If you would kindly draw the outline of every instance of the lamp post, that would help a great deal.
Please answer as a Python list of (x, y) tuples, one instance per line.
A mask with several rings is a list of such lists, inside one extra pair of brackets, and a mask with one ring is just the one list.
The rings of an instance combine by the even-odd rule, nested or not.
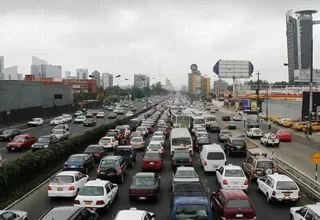
[[(89, 75), (90, 78), (101, 80), (99, 81), (102, 82), (102, 86), (104, 90), (104, 80), (100, 78), (98, 78), (92, 75)], [(103, 120), (104, 118), (104, 124), (106, 124), (105, 110), (104, 105), (104, 100), (103, 102), (103, 109), (104, 115)], [(105, 93), (105, 90), (104, 91)]]
[(257, 89), (256, 94), (257, 92), (256, 96), (257, 94), (257, 102), (256, 106), (257, 114), (257, 120), (259, 123), (259, 113), (260, 107), (259, 100), (260, 102), (259, 98), (259, 94), (260, 86), (259, 88), (260, 82), (260, 74), (261, 74), (258, 70), (257, 75), (258, 78), (257, 83)]

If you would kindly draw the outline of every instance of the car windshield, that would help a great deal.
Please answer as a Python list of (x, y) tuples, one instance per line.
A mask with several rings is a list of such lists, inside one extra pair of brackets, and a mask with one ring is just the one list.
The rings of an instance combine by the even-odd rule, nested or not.
[(298, 188), (296, 184), (292, 181), (278, 181), (276, 185), (276, 189), (279, 190), (298, 190)]
[(190, 158), (190, 153), (188, 152), (180, 152), (176, 151), (173, 156), (173, 157), (178, 159), (181, 158)]
[(197, 178), (197, 175), (195, 171), (193, 170), (177, 170), (176, 175), (175, 173), (175, 177), (180, 178)]
[(97, 145), (95, 146), (88, 146), (85, 151), (86, 152), (90, 153), (93, 152), (100, 152), (101, 148), (101, 146)]
[(111, 143), (111, 139), (109, 138), (104, 138), (100, 140), (100, 143), (104, 144), (108, 144)]
[(165, 131), (166, 133), (166, 128), (158, 128), (158, 131), (160, 131), (164, 133)]
[(116, 149), (114, 153), (114, 155), (118, 155), (126, 157), (131, 155), (132, 153), (131, 149), (129, 148), (125, 148), (121, 149)]
[(250, 202), (248, 201), (250, 200), (244, 199), (235, 199), (233, 200), (229, 200), (227, 204), (227, 209), (251, 209), (252, 207)]
[(208, 220), (210, 219), (207, 208), (205, 205), (193, 205), (189, 204), (191, 205), (178, 205), (175, 214), (175, 220), (194, 220), (199, 219), (204, 220)]
[(146, 153), (144, 157), (144, 159), (161, 159), (161, 158), (160, 154), (156, 153)]
[(85, 120), (87, 121), (85, 122), (91, 122), (95, 120), (91, 118), (89, 118)]
[(232, 133), (231, 132), (226, 130), (224, 130), (220, 132), (220, 134), (224, 134), (228, 135)]
[(65, 175), (61, 175), (54, 177), (54, 178), (51, 182), (51, 183), (55, 183), (59, 184), (64, 183), (72, 183), (74, 182), (74, 178), (73, 176)]
[(191, 139), (189, 138), (173, 138), (172, 141), (172, 145), (191, 145)]
[(86, 118), (83, 116), (79, 116), (75, 119), (80, 119), (81, 120)]
[(7, 134), (11, 134), (13, 131), (13, 129), (6, 129), (4, 130), (0, 133)]
[(207, 155), (207, 159), (210, 160), (224, 160), (225, 158), (224, 154), (221, 152), (209, 152)]
[(244, 146), (245, 145), (245, 141), (243, 140), (233, 140), (232, 144), (236, 146)]
[(139, 127), (135, 130), (140, 131), (145, 131), (147, 129), (144, 127)]
[(225, 177), (243, 177), (245, 176), (242, 170), (238, 169), (226, 169), (225, 172)]
[(160, 149), (161, 147), (161, 145), (159, 144), (150, 144), (149, 143), (148, 148), (153, 149)]
[(15, 137), (12, 142), (24, 142), (25, 141), (25, 137)]
[(60, 118), (59, 117), (55, 117), (54, 120), (60, 120)]
[(194, 122), (192, 123), (197, 124), (204, 124), (205, 123), (205, 119), (194, 119)]
[(48, 137), (40, 137), (39, 139), (38, 137), (37, 143), (49, 143), (50, 142), (50, 138)]
[(197, 142), (202, 144), (203, 143), (208, 144), (206, 143), (210, 143), (210, 142), (208, 138), (199, 138)]
[(64, 125), (58, 125), (54, 127), (54, 130), (59, 129), (64, 129)]
[(65, 131), (58, 129), (60, 130), (55, 130), (54, 129), (53, 134), (63, 134), (64, 132)]
[(84, 162), (84, 157), (82, 156), (72, 156), (68, 158), (67, 162)]
[(257, 164), (257, 168), (266, 168), (267, 167), (274, 168), (273, 163), (272, 161), (259, 161)]
[(103, 196), (104, 194), (104, 188), (101, 186), (83, 186), (78, 195), (85, 196)]
[(117, 135), (119, 133), (115, 132), (107, 132), (107, 136), (113, 137)]
[(115, 160), (106, 159), (102, 160), (99, 167), (104, 168), (113, 167), (117, 166), (117, 161)]
[(134, 179), (132, 185), (137, 186), (154, 186), (155, 184), (155, 179), (153, 177), (149, 177), (145, 176), (147, 177), (134, 177)]
[(143, 141), (142, 138), (138, 137), (133, 137), (131, 140), (131, 142), (142, 142)]
[(162, 137), (160, 136), (153, 136), (151, 140), (152, 141), (164, 141)]

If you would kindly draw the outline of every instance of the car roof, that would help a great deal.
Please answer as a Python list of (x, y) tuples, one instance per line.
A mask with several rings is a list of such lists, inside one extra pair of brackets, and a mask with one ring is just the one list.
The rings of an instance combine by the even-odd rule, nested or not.
[(232, 139), (232, 137), (229, 139), (234, 140), (240, 140), (245, 141), (245, 139), (240, 137), (233, 137)]
[(271, 175), (267, 175), (276, 181), (294, 181), (289, 177), (288, 176), (281, 174), (275, 173)]
[(50, 213), (49, 216), (49, 217), (56, 218), (54, 217), (68, 218), (72, 216), (80, 209), (82, 209), (82, 207), (70, 206), (62, 206), (58, 207), (53, 207), (46, 213), (45, 214), (45, 219), (48, 213)]
[(116, 132), (118, 130), (116, 129), (109, 129), (108, 132)]
[(137, 220), (139, 219), (143, 219), (141, 218), (145, 215), (146, 211), (140, 210), (120, 210), (117, 215), (116, 218), (116, 220), (121, 220), (130, 218), (131, 219)]
[(206, 197), (204, 196), (175, 196), (174, 202), (177, 204), (205, 204), (203, 203), (208, 204), (208, 201)]
[(177, 171), (176, 169), (177, 172), (178, 170), (181, 171), (195, 171), (194, 167), (177, 167)]
[(19, 135), (15, 136), (17, 137), (22, 137), (31, 136), (28, 134), (21, 134)]
[(220, 192), (225, 195), (226, 198), (229, 199), (249, 199), (247, 195), (241, 190), (231, 190), (221, 189)]
[(74, 154), (70, 155), (70, 157), (75, 156), (85, 156), (89, 154), (83, 154), (85, 153), (81, 154)]
[(52, 137), (51, 135), (42, 135), (44, 136), (40, 136), (39, 138), (43, 138)]
[(236, 165), (229, 164), (224, 166), (223, 165), (224, 169), (231, 169), (236, 170), (234, 169), (238, 170), (242, 170), (242, 168), (241, 167)]
[(70, 176), (74, 176), (80, 173), (78, 172), (80, 171), (63, 171), (59, 173), (55, 176), (64, 176), (62, 175)]
[(110, 181), (97, 179), (95, 180), (91, 180), (86, 183), (85, 186), (104, 186), (108, 183), (112, 183)]
[(151, 172), (139, 172), (137, 173), (136, 173), (135, 177), (152, 177), (156, 174), (155, 173)]
[(101, 159), (103, 160), (107, 160), (105, 159), (112, 160), (116, 160), (120, 157), (122, 156), (113, 155), (111, 156), (106, 156)]

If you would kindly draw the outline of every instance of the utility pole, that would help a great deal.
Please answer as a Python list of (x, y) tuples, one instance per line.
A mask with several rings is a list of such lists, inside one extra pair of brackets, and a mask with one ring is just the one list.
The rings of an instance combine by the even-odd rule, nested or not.
[(257, 112), (257, 120), (259, 123), (259, 114), (260, 106), (259, 102), (260, 104), (259, 99), (260, 101), (259, 97), (260, 83), (260, 74), (261, 74), (258, 70), (257, 77), (258, 75), (257, 86), (257, 92), (256, 90), (257, 100), (256, 108)]
[(269, 121), (268, 117), (269, 111), (268, 110), (268, 106), (269, 92), (269, 84), (266, 91), (266, 117), (267, 121)]
[(310, 92), (309, 99), (309, 119), (308, 117), (309, 125), (309, 134), (311, 137), (312, 133), (312, 121), (313, 103), (313, 36), (312, 36), (310, 48), (310, 80), (310, 89), (309, 94)]

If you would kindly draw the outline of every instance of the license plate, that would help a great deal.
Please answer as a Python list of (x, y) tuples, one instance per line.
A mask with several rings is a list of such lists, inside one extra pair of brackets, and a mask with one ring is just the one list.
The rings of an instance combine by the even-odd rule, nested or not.
[(239, 185), (239, 183), (237, 182), (233, 182), (233, 185)]
[(57, 191), (63, 191), (63, 187), (59, 187), (58, 186)]
[(110, 175), (115, 175), (115, 173), (108, 173), (108, 175), (109, 175), (112, 176)]
[(237, 219), (238, 218), (242, 218), (243, 216), (243, 214), (236, 214)]
[(76, 168), (76, 166), (69, 166), (72, 168)]
[(145, 200), (147, 198), (145, 197), (139, 197), (140, 200)]
[(11, 150), (14, 150), (14, 148), (11, 148)]
[(148, 163), (151, 165), (152, 165), (156, 164), (153, 162)]
[(284, 193), (284, 196), (289, 197), (290, 195), (290, 193)]
[(218, 168), (218, 166), (217, 165), (213, 165), (213, 168)]
[(105, 174), (105, 172), (100, 172), (100, 174)]
[(92, 201), (87, 201), (86, 200), (85, 205), (91, 205), (92, 203)]

